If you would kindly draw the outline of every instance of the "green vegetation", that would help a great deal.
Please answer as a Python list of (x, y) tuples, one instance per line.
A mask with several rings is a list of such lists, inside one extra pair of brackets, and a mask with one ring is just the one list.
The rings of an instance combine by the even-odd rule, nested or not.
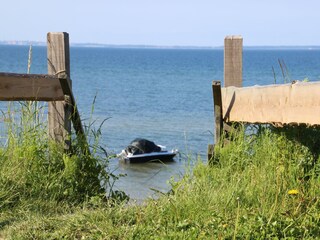
[(124, 201), (102, 198), (99, 189), (96, 185), (97, 161), (92, 158), (81, 156), (70, 157), (65, 155), (56, 147), (51, 146), (45, 138), (46, 134), (40, 133), (38, 125), (31, 131), (24, 131), (23, 135), (12, 134), (6, 148), (1, 149), (0, 182), (0, 237), (7, 239), (163, 239), (269, 239), (273, 238), (310, 239), (320, 237), (320, 175), (319, 150), (320, 136), (318, 128), (294, 127), (277, 129), (269, 126), (248, 129), (241, 126), (231, 134), (232, 141), (228, 145), (216, 147), (214, 159), (209, 165), (199, 160), (193, 169), (188, 171), (182, 180), (177, 182), (171, 179), (172, 191), (163, 195), (157, 200), (148, 200), (142, 205), (128, 204)]
[[(91, 140), (90, 144), (92, 156), (81, 151), (83, 142), (73, 139), (72, 154), (65, 154), (64, 146), (51, 141), (47, 133), (45, 107), (35, 102), (23, 102), (16, 104), (10, 103), (7, 111), (2, 113), (0, 159), (0, 240), (5, 239), (278, 239), (282, 238), (295, 239), (311, 239), (320, 238), (320, 129), (301, 126), (276, 128), (269, 126), (239, 126), (227, 137), (232, 140), (229, 144), (216, 146), (214, 158), (207, 164), (198, 159), (193, 168), (187, 170), (182, 180), (178, 182), (171, 178), (172, 192), (162, 195), (156, 200), (149, 199), (141, 205), (128, 203), (125, 193), (112, 191), (112, 181), (118, 177), (106, 172), (108, 164), (108, 157), (104, 149), (99, 146), (100, 129), (92, 131), (92, 118), (86, 131), (87, 137)], [(285, 64), (279, 61), (285, 82), (289, 79)], [(30, 48), (28, 66), (30, 73), (32, 47)]]
[(21, 215), (20, 212), (32, 212), (43, 213), (58, 212), (62, 211), (61, 207), (66, 209), (81, 204), (91, 198), (101, 195), (105, 196), (105, 189), (101, 185), (101, 181), (108, 182), (109, 177), (105, 170), (104, 163), (101, 158), (96, 156), (95, 151), (93, 151), (93, 155), (88, 155), (80, 154), (79, 148), (81, 147), (80, 143), (75, 142), (73, 149), (74, 154), (66, 154), (62, 145), (52, 142), (48, 137), (46, 121), (45, 106), (35, 102), (22, 102), (15, 104), (9, 103), (7, 112), (2, 112), (2, 118), (4, 122), (1, 127), (1, 133), (7, 137), (2, 139), (0, 150), (0, 230), (9, 222), (7, 217), (13, 214), (14, 218)]

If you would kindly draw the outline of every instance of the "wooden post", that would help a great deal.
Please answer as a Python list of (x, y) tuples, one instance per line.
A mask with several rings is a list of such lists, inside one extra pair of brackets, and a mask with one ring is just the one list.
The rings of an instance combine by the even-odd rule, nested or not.
[(227, 87), (229, 86), (242, 87), (242, 54), (243, 38), (240, 36), (227, 36), (224, 41), (224, 86)]
[(214, 105), (214, 119), (215, 125), (214, 130), (215, 128), (214, 137), (214, 145), (210, 144), (208, 146), (208, 161), (212, 160), (214, 152), (214, 149), (215, 145), (219, 143), (223, 129), (222, 109), (222, 105), (221, 88), (221, 82), (219, 81), (213, 81), (212, 84), (213, 101)]
[(219, 81), (213, 81), (212, 84), (212, 88), (214, 103), (214, 107), (215, 125), (215, 136), (214, 140), (215, 144), (218, 144), (220, 140), (221, 135), (223, 130), (223, 125), (222, 110), (222, 106), (221, 87), (221, 82)]
[[(224, 86), (227, 87), (229, 86), (242, 87), (242, 50), (243, 40), (241, 36), (227, 36), (224, 41)], [(217, 81), (213, 81), (212, 86), (213, 95), (214, 101), (214, 111), (215, 121), (214, 144), (218, 144), (224, 129), (224, 126), (222, 112), (221, 82)], [(208, 158), (209, 162), (213, 157), (213, 154), (215, 145), (208, 145)]]
[[(56, 75), (58, 77), (67, 75), (68, 79), (70, 79), (70, 60), (69, 41), (69, 37), (68, 33), (63, 32), (53, 33), (51, 32), (47, 34), (47, 46), (48, 68), (48, 74)], [(66, 96), (65, 101), (61, 101), (49, 102), (48, 107), (48, 115), (49, 136), (53, 139), (59, 142), (65, 142), (66, 149), (69, 149), (71, 145), (70, 136), (71, 138), (71, 123), (70, 118), (71, 114), (70, 107), (68, 103), (68, 99)], [(70, 86), (71, 86), (71, 81), (69, 82)]]

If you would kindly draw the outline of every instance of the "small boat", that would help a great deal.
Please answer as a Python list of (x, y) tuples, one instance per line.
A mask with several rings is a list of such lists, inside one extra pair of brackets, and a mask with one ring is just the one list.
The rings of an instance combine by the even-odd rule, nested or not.
[(130, 161), (130, 163), (137, 163), (155, 161), (164, 162), (173, 161), (173, 158), (178, 154), (178, 150), (176, 150), (166, 151), (164, 146), (160, 145), (157, 145), (153, 142), (146, 139), (136, 138), (138, 139), (133, 140), (121, 153), (116, 156), (119, 156), (117, 157), (126, 161)]

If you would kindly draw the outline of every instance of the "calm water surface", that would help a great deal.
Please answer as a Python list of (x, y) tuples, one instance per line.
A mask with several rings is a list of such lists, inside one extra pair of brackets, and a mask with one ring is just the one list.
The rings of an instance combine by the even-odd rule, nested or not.
[[(116, 173), (123, 173), (128, 175), (120, 179), (115, 187), (128, 193), (132, 198), (141, 199), (153, 194), (152, 188), (165, 192), (171, 188), (166, 184), (171, 176), (181, 176), (185, 170), (186, 160), (186, 155), (205, 157), (207, 145), (213, 142), (213, 108), (211, 86), (212, 80), (223, 80), (223, 50), (133, 49), (87, 48), (71, 47), (71, 77), (73, 81), (73, 89), (83, 121), (88, 123), (95, 98), (94, 110), (92, 118), (96, 120), (97, 127), (104, 119), (108, 118), (102, 128), (102, 146), (112, 153), (118, 153), (137, 137), (147, 138), (170, 149), (177, 148), (182, 154), (181, 159), (165, 165), (156, 163), (138, 164), (130, 164), (112, 159), (109, 168)], [(282, 83), (283, 79), (278, 60), (284, 60), (291, 80), (307, 78), (312, 81), (320, 80), (320, 50), (252, 50), (244, 49), (243, 86), (270, 84), (275, 82), (272, 66), (276, 75), (276, 81)], [(0, 72), (27, 72), (28, 46), (0, 46)], [(33, 47), (31, 73), (47, 73), (46, 52), (46, 47)]]

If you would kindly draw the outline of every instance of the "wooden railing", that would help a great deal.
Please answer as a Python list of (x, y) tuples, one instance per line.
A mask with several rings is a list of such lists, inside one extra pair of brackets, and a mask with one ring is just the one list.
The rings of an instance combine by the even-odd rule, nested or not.
[(86, 154), (90, 153), (88, 144), (85, 138), (85, 134), (72, 90), (70, 75), (70, 68), (69, 37), (68, 33), (48, 33), (47, 37), (48, 69), (48, 75), (44, 74), (34, 74), (0, 73), (0, 101), (48, 101), (48, 129), (50, 137), (54, 140), (60, 142), (64, 142), (66, 150), (69, 150), (71, 146), (70, 138), (71, 132), (71, 124), (72, 122), (77, 136), (84, 142), (82, 151)]
[[(280, 127), (284, 125), (301, 124), (311, 126), (320, 125), (320, 82), (308, 82), (294, 81), (289, 84), (285, 84), (261, 86), (242, 87), (242, 37), (238, 36), (225, 37), (224, 62), (224, 87), (222, 87), (220, 81), (213, 81), (212, 86), (214, 105), (214, 144), (219, 143), (222, 133), (231, 129), (231, 124), (237, 122), (257, 124), (272, 124)], [(208, 159), (213, 158), (214, 145), (210, 144), (208, 147)]]

